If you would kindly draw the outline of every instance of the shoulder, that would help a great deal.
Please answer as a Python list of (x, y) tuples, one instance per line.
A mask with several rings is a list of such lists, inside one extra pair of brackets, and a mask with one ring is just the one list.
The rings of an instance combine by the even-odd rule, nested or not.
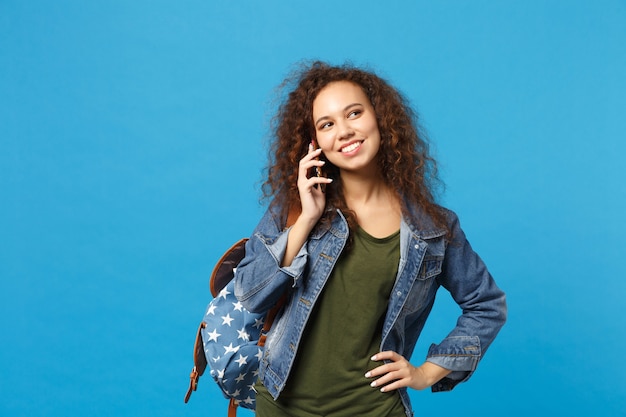
[(271, 202), (265, 211), (256, 228), (257, 232), (261, 231), (264, 233), (271, 231), (278, 231), (282, 230), (284, 223), (281, 206), (275, 203), (276, 202)]
[(458, 217), (454, 211), (439, 205), (433, 205), (433, 210), (439, 216), (436, 220), (433, 215), (428, 213), (423, 207), (417, 205), (405, 204), (406, 209), (405, 220), (414, 233), (421, 237), (426, 239), (445, 235), (449, 235), (458, 224)]
[(274, 230), (278, 232), (282, 231), (294, 223), (300, 213), (300, 211), (293, 208), (293, 207), (288, 210), (282, 205), (275, 200), (273, 200), (268, 206), (256, 229), (259, 230)]

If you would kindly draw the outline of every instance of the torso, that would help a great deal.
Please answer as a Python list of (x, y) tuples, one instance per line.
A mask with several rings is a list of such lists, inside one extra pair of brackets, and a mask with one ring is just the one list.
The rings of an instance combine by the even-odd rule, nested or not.
[(363, 374), (376, 365), (369, 358), (380, 350), (383, 321), (386, 313), (388, 299), (397, 273), (400, 250), (399, 230), (381, 239), (373, 237), (363, 230), (355, 230), (354, 246), (340, 258), (315, 307), (298, 350), (297, 357), (286, 387), (275, 403), (263, 386), (257, 386), (257, 412), (259, 417), (270, 416), (310, 417), (320, 415), (390, 417), (405, 416), (404, 406), (397, 392), (383, 393), (370, 387), (369, 381)]

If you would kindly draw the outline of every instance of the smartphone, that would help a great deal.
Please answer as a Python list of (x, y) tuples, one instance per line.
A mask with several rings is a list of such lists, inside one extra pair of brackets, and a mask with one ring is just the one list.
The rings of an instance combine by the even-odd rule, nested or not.
[[(322, 169), (322, 167), (316, 166), (314, 170), (317, 177), (325, 177), (325, 175)], [(318, 149), (319, 148), (315, 140), (316, 139), (312, 139), (311, 143), (314, 149)], [(326, 184), (319, 184), (322, 192), (325, 192)], [(316, 160), (319, 160), (319, 157), (317, 157)], [(317, 188), (317, 185), (315, 185), (315, 188)]]

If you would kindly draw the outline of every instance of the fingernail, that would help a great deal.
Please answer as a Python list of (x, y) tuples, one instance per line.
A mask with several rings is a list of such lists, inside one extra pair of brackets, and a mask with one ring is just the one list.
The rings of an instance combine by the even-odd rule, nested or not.
[(376, 387), (376, 381), (375, 381), (371, 383), (370, 386), (372, 387)]
[(377, 360), (377, 356), (375, 355), (371, 357), (371, 359), (372, 361), (376, 361)]
[(370, 378), (371, 376), (371, 372), (367, 372), (365, 375), (366, 378)]

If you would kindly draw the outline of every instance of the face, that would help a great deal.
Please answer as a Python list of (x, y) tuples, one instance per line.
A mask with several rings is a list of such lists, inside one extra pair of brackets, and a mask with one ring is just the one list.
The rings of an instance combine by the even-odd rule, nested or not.
[(380, 147), (381, 139), (373, 106), (364, 92), (358, 85), (346, 81), (332, 82), (321, 90), (313, 102), (313, 120), (315, 128), (317, 142), (327, 159), (342, 170), (367, 173), (377, 169), (376, 156)]

